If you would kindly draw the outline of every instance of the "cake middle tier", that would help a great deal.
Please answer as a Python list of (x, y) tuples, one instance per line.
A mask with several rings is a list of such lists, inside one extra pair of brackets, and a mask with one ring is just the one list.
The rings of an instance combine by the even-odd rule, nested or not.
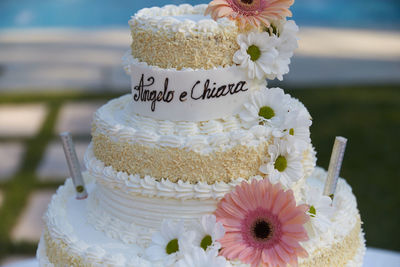
[[(276, 146), (272, 128), (260, 124), (251, 125), (241, 120), (239, 116), (235, 116), (203, 122), (175, 122), (140, 116), (134, 113), (131, 108), (134, 104), (131, 96), (127, 95), (111, 101), (102, 107), (95, 113), (92, 131), (92, 148), (95, 157), (107, 166), (112, 166), (115, 171), (142, 176), (150, 176), (158, 180), (167, 179), (173, 182), (181, 181), (193, 183), (204, 182), (211, 184), (218, 182), (230, 182), (235, 179), (241, 178), (246, 180), (256, 175), (263, 175), (259, 168), (268, 161), (271, 155), (271, 146)], [(309, 142), (307, 147), (299, 153), (298, 160), (302, 169), (302, 177), (309, 175), (315, 166), (315, 151)]]

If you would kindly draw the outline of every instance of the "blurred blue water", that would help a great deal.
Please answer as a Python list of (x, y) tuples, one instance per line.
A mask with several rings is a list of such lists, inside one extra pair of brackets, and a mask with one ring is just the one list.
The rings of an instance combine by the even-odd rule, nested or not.
[[(155, 6), (162, 6), (166, 4), (179, 4), (184, 3), (197, 4), (210, 2), (206, 0), (148, 0), (144, 1), (130, 0), (0, 0), (0, 28), (60, 27), (88, 27), (92, 28), (105, 27), (127, 27), (127, 22), (131, 15), (141, 8)], [(297, 0), (292, 8), (296, 22), (300, 25), (327, 26), (333, 27), (387, 29), (394, 30), (400, 30), (400, 0)]]

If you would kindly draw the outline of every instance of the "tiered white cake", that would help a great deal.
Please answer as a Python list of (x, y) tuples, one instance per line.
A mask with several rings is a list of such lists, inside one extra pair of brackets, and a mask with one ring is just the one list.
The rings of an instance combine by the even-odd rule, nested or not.
[[(52, 200), (45, 217), (46, 226), (37, 251), (41, 266), (283, 266), (289, 265), (312, 266), (361, 266), (365, 247), (356, 200), (348, 184), (340, 178), (334, 196), (329, 197), (322, 194), (327, 172), (315, 166), (316, 159), (310, 138), (311, 117), (304, 105), (278, 88), (266, 88), (266, 79), (282, 78), (289, 70), (290, 59), (297, 44), (296, 34), (298, 29), (295, 23), (286, 19), (291, 1), (278, 0), (265, 6), (264, 1), (213, 0), (209, 5), (192, 6), (188, 5), (143, 9), (130, 19), (133, 40), (131, 50), (124, 56), (124, 66), (132, 79), (132, 93), (110, 101), (95, 113), (92, 128), (92, 140), (85, 157), (86, 171), (84, 177), (89, 195), (85, 200), (75, 200), (75, 189), (71, 179), (61, 186)], [(203, 13), (211, 13), (212, 18)]]

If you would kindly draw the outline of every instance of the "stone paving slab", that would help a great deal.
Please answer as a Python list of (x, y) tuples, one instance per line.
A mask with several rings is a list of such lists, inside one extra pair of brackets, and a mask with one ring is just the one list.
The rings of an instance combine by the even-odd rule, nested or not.
[(23, 155), (25, 150), (23, 144), (15, 142), (11, 142), (9, 143), (0, 143), (0, 181), (4, 181), (9, 179), (17, 172), (22, 160)]
[(56, 127), (56, 134), (61, 132), (68, 131), (74, 134), (86, 135), (89, 136), (90, 134), (92, 121), (94, 112), (102, 105), (106, 102), (102, 101), (100, 102), (70, 102), (63, 105), (60, 112)]
[(40, 238), (43, 228), (44, 224), (42, 218), (45, 212), (53, 194), (56, 192), (56, 189), (50, 190), (46, 189), (33, 192), (28, 198), (27, 205), (18, 219), (16, 224), (11, 233), (11, 237), (13, 241), (21, 241), (38, 242)]
[(128, 93), (130, 81), (129, 76), (124, 73), (120, 59), (129, 48), (130, 40), (129, 26), (121, 29), (103, 30), (44, 29), (26, 30), (5, 30), (0, 32), (0, 61), (3, 66), (3, 75), (0, 75), (0, 90), (41, 90), (45, 88), (65, 88), (78, 87), (88, 91), (101, 90), (120, 90), (124, 89)]
[(14, 137), (17, 136), (28, 137), (33, 136), (37, 133), (41, 126), (44, 120), (47, 113), (47, 107), (43, 104), (24, 104), (20, 105), (10, 104), (0, 105), (0, 136), (10, 136)]
[[(28, 260), (32, 260), (32, 257), (25, 255), (14, 255), (16, 256), (11, 256), (6, 258), (2, 261), (0, 262), (0, 266), (5, 267), (12, 267), (10, 266), (17, 267), (20, 263), (24, 263)], [(34, 265), (37, 266), (37, 265), (38, 264)], [(26, 265), (21, 266), (22, 267)]]
[[(69, 177), (69, 171), (65, 156), (61, 142), (57, 141), (52, 141), (46, 149), (45, 154), (38, 168), (37, 173), (38, 176), (41, 181), (62, 181)], [(83, 161), (84, 155), (89, 144), (89, 141), (85, 142), (74, 142), (77, 155), (80, 162), (82, 170), (84, 170), (84, 166)]]

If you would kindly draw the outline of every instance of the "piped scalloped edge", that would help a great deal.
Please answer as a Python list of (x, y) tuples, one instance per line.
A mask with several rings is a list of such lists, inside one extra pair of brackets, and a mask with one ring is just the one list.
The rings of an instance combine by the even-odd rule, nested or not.
[[(90, 144), (84, 156), (84, 161), (86, 168), (92, 176), (96, 177), (96, 181), (110, 188), (117, 188), (126, 190), (131, 193), (146, 196), (154, 196), (162, 198), (171, 198), (184, 200), (191, 199), (213, 199), (217, 200), (221, 199), (224, 195), (232, 190), (243, 181), (247, 179), (239, 178), (232, 179), (229, 183), (218, 181), (213, 184), (209, 184), (205, 182), (199, 182), (195, 184), (185, 181), (172, 182), (167, 179), (162, 179), (158, 182), (155, 178), (148, 175), (144, 177), (127, 173), (122, 171), (117, 171), (111, 166), (107, 166), (100, 160), (96, 158), (93, 152), (92, 144)], [(307, 154), (309, 158), (304, 164), (304, 170), (305, 176), (298, 180), (291, 188), (295, 193), (296, 198), (300, 193), (300, 189), (304, 182), (304, 178), (311, 174), (314, 171), (316, 159), (314, 150), (311, 145)], [(260, 174), (249, 178), (247, 181), (264, 179)]]
[[(184, 149), (193, 150), (199, 153), (207, 154), (213, 151), (221, 150), (219, 143), (223, 144), (223, 151), (231, 148), (237, 145), (245, 145), (249, 147), (256, 147), (272, 138), (272, 128), (263, 126), (255, 125), (249, 129), (244, 128), (245, 124), (240, 122), (236, 115), (224, 119), (214, 119), (204, 122), (176, 122), (163, 120), (162, 122), (170, 122), (176, 132), (179, 127), (182, 134), (175, 133), (166, 135), (160, 133), (160, 130), (151, 129), (151, 125), (155, 125), (160, 126), (161, 120), (143, 116), (138, 117), (143, 121), (141, 128), (135, 128), (133, 124), (129, 125), (120, 121), (114, 120), (113, 112), (121, 111), (126, 113), (126, 108), (133, 104), (130, 95), (124, 95), (120, 97), (112, 100), (98, 109), (94, 115), (93, 124), (96, 128), (92, 133), (93, 136), (100, 134), (113, 138), (113, 141), (124, 143), (135, 143), (139, 142), (145, 145), (157, 147), (175, 147)], [(128, 113), (127, 118), (134, 119), (134, 113), (130, 117)], [(191, 133), (185, 136), (183, 131), (188, 131)], [(229, 145), (224, 145), (229, 141)], [(169, 145), (161, 145), (164, 143)]]
[(144, 8), (138, 11), (129, 21), (129, 26), (139, 25), (148, 28), (167, 30), (173, 32), (199, 32), (203, 33), (221, 31), (225, 31), (230, 28), (237, 29), (236, 24), (228, 19), (221, 19), (216, 22), (210, 17), (196, 22), (190, 19), (180, 20), (171, 17), (171, 16), (188, 15), (203, 15), (208, 5), (202, 4), (193, 6), (188, 4), (182, 4), (180, 5), (168, 5), (161, 7)]
[(194, 69), (192, 68), (184, 68), (177, 70), (179, 69), (173, 68), (162, 68), (158, 66), (154, 65), (150, 65), (146, 62), (140, 60), (132, 56), (132, 52), (130, 48), (128, 51), (126, 51), (122, 58), (122, 63), (123, 67), (127, 74), (130, 74), (131, 65), (138, 65), (146, 68), (150, 68), (155, 70), (156, 71), (177, 72), (187, 72), (200, 71), (198, 70), (205, 71), (221, 70), (223, 69), (227, 71), (231, 69), (235, 69), (240, 68), (236, 65), (226, 66), (221, 66), (210, 68), (211, 69), (199, 68)]

